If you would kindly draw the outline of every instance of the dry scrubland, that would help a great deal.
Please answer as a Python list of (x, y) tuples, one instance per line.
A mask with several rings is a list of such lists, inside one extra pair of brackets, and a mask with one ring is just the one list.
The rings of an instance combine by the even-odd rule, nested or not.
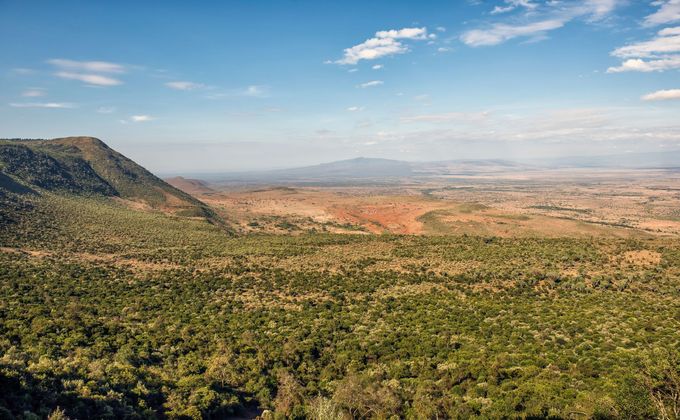
[(243, 232), (298, 233), (312, 230), (339, 233), (450, 234), (488, 235), (506, 237), (614, 236), (621, 237), (680, 235), (680, 172), (669, 170), (570, 170), (495, 173), (493, 176), (475, 175), (398, 180), (382, 186), (262, 186), (258, 187), (208, 186), (175, 179), (174, 185), (198, 197), (219, 211)]

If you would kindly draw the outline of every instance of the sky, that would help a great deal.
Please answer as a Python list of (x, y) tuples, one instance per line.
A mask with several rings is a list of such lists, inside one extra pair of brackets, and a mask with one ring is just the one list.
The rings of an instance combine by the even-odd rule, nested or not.
[(291, 0), (269, 1), (61, 1), (0, 0), (0, 138), (47, 138), (80, 135), (95, 136), (154, 172), (165, 174), (221, 172), (292, 167), (364, 156), (416, 161), (464, 159), (528, 159), (680, 150), (680, 0), (573, 0), (323, 1)]

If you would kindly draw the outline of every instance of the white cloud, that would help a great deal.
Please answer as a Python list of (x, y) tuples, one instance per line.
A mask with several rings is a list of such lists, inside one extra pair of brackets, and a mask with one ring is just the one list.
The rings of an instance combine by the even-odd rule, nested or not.
[(437, 31), (442, 32), (446, 32), (446, 28), (442, 26), (439, 26), (435, 28)]
[(374, 70), (378, 70), (383, 68), (384, 66), (381, 64), (375, 64), (377, 65), (373, 65), (372, 68)]
[(165, 83), (165, 87), (166, 86), (172, 89), (178, 90), (187, 91), (198, 89), (205, 87), (203, 84), (186, 81), (174, 81), (172, 82)]
[(666, 53), (680, 52), (680, 27), (662, 29), (658, 32), (657, 36), (648, 41), (640, 42), (621, 47), (613, 51), (612, 55), (620, 58), (643, 57), (652, 57)]
[(539, 35), (551, 30), (564, 26), (564, 21), (553, 19), (535, 22), (529, 24), (516, 26), (504, 24), (494, 24), (491, 28), (482, 30), (471, 30), (465, 33), (461, 36), (461, 40), (467, 45), (472, 47), (496, 45), (517, 37), (532, 36)]
[(657, 71), (662, 72), (668, 70), (680, 68), (680, 56), (671, 56), (671, 57), (646, 61), (642, 59), (631, 59), (624, 61), (619, 67), (611, 67), (607, 69), (607, 73), (617, 73), (634, 71), (639, 72), (653, 72)]
[(347, 111), (352, 112), (356, 112), (361, 111), (365, 108), (364, 107), (352, 106), (347, 108)]
[(26, 68), (14, 68), (11, 70), (14, 74), (21, 75), (30, 75), (36, 73), (36, 71), (32, 69)]
[(622, 1), (620, 0), (586, 0), (583, 5), (580, 6), (580, 9), (586, 14), (592, 14), (594, 19), (599, 19), (613, 11)]
[(122, 84), (123, 82), (117, 79), (106, 76), (93, 74), (86, 74), (66, 72), (57, 72), (55, 75), (58, 77), (65, 79), (82, 81), (89, 85), (104, 86), (113, 86)]
[(154, 120), (155, 119), (151, 116), (147, 115), (134, 115), (130, 117), (130, 121), (135, 122), (146, 122)]
[(125, 73), (125, 67), (119, 64), (101, 61), (78, 61), (63, 59), (52, 59), (47, 61), (58, 69), (56, 76), (65, 79), (82, 81), (89, 85), (98, 86), (113, 86), (122, 84), (123, 82), (109, 75), (111, 74)]
[(97, 110), (98, 113), (103, 114), (110, 114), (115, 112), (117, 108), (113, 107), (99, 107)]
[(575, 19), (580, 18), (591, 22), (601, 19), (614, 10), (621, 0), (593, 0), (563, 1), (553, 0), (540, 4), (527, 1), (510, 1), (505, 2), (509, 4), (496, 9), (491, 13), (498, 14), (510, 11), (522, 6), (527, 11), (519, 18), (513, 18), (510, 23), (498, 22), (482, 29), (473, 29), (463, 33), (460, 38), (466, 45), (474, 47), (497, 45), (512, 39), (520, 37), (532, 37), (534, 41), (545, 38), (547, 32), (561, 28), (567, 23)]
[(38, 88), (31, 88), (22, 92), (21, 96), (26, 97), (41, 97), (46, 95), (46, 93), (44, 89)]
[(587, 150), (599, 147), (619, 147), (623, 144), (639, 145), (644, 144), (677, 144), (680, 139), (680, 127), (674, 122), (674, 108), (663, 110), (647, 107), (628, 107), (577, 109), (558, 109), (519, 111), (514, 107), (496, 109), (492, 112), (460, 112), (407, 116), (400, 119), (401, 125), (390, 139), (390, 143), (411, 148), (426, 148), (431, 151), (436, 145), (446, 146), (453, 154), (477, 148), (487, 154), (491, 144), (500, 145), (513, 142), (513, 147), (500, 147), (500, 154), (513, 149), (526, 147), (522, 154), (534, 154), (533, 147), (542, 145), (550, 149), (571, 148), (577, 143)]
[(349, 69), (348, 72), (350, 73), (354, 73), (358, 71), (358, 69), (356, 68), (351, 68), (353, 69)]
[(631, 71), (645, 72), (662, 71), (680, 68), (680, 27), (670, 27), (659, 31), (655, 37), (649, 40), (631, 44), (618, 48), (611, 53), (611, 55), (625, 60), (618, 67), (611, 67), (606, 71), (609, 73), (617, 73)]
[(641, 99), (645, 101), (653, 101), (676, 100), (680, 100), (680, 89), (670, 89), (668, 90), (660, 90), (643, 96)]
[(268, 89), (266, 86), (258, 85), (250, 85), (243, 91), (243, 95), (245, 96), (254, 97), (263, 97), (268, 96)]
[(357, 87), (364, 88), (379, 86), (384, 84), (384, 82), (379, 80), (373, 80), (375, 81), (371, 81), (364, 83), (361, 84)]
[(427, 31), (425, 27), (420, 28), (405, 28), (398, 30), (392, 30), (380, 31), (376, 32), (376, 37), (379, 38), (406, 39), (425, 39), (427, 36)]
[(243, 88), (236, 89), (232, 89), (227, 91), (217, 92), (213, 92), (205, 96), (205, 98), (215, 100), (225, 98), (244, 97), (264, 98), (269, 96), (269, 87), (264, 85), (250, 85)]
[(57, 102), (37, 103), (10, 103), (9, 106), (17, 108), (42, 108), (61, 109), (65, 109), (74, 108), (75, 106), (74, 104), (70, 103)]
[(663, 24), (680, 21), (680, 0), (661, 0), (653, 2), (653, 4), (661, 7), (654, 13), (645, 17), (645, 25), (651, 26)]
[(375, 37), (368, 39), (362, 43), (349, 48), (345, 49), (343, 58), (335, 61), (336, 64), (348, 65), (353, 65), (362, 60), (372, 60), (387, 56), (404, 53), (408, 51), (408, 47), (399, 40), (424, 40), (429, 38), (425, 27), (421, 28), (405, 28), (397, 30), (376, 31)]
[(398, 41), (391, 38), (371, 38), (363, 43), (345, 50), (345, 57), (335, 62), (338, 64), (355, 64), (362, 60), (370, 60), (380, 58), (386, 56), (405, 53), (409, 49)]
[(500, 14), (509, 12), (514, 10), (517, 8), (522, 7), (527, 9), (532, 10), (538, 7), (538, 5), (534, 3), (529, 0), (505, 0), (505, 4), (508, 6), (496, 6), (491, 12), (491, 14)]
[(100, 61), (79, 61), (64, 59), (52, 59), (47, 62), (61, 69), (70, 71), (100, 73), (125, 73), (125, 66), (115, 63)]

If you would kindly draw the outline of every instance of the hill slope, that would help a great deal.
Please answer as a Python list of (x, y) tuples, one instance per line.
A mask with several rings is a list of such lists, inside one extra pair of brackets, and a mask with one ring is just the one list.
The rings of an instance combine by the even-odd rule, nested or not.
[(0, 196), (5, 196), (35, 192), (49, 192), (81, 196), (93, 196), (116, 197), (147, 207), (179, 215), (203, 217), (214, 219), (214, 213), (204, 203), (168, 184), (128, 158), (112, 149), (100, 140), (92, 137), (69, 137), (50, 140), (0, 140)]
[(216, 191), (208, 186), (207, 182), (201, 180), (195, 179), (185, 178), (181, 176), (178, 176), (164, 179), (164, 181), (176, 188), (189, 194), (210, 193)]

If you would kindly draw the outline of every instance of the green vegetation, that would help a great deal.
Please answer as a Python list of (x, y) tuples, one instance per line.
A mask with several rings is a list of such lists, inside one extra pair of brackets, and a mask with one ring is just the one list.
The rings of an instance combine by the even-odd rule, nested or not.
[(22, 144), (6, 144), (0, 143), (0, 168), (7, 174), (12, 175), (27, 184), (52, 191), (57, 191), (86, 194), (117, 195), (116, 191), (103, 179), (81, 158), (70, 156), (58, 160), (46, 153), (34, 150)]
[(472, 213), (477, 212), (483, 210), (489, 209), (489, 207), (482, 204), (476, 203), (463, 203), (458, 206), (458, 210), (462, 213)]
[(535, 205), (528, 207), (533, 209), (553, 211), (564, 211), (587, 214), (593, 212), (589, 209), (586, 209), (566, 207), (557, 206), (549, 205)]
[(0, 344), (0, 416), (23, 418), (46, 417), (51, 413), (72, 418), (141, 417), (218, 418), (259, 406), (281, 417), (356, 418), (584, 417), (627, 418), (672, 417), (677, 406), (680, 336), (680, 242), (673, 239), (513, 239), (439, 236), (435, 237), (339, 235), (324, 234), (227, 236), (221, 229), (202, 220), (131, 210), (106, 198), (84, 198), (44, 193), (29, 200), (0, 235)]
[(211, 209), (195, 198), (171, 186), (121, 154), (115, 151), (99, 140), (91, 137), (70, 137), (51, 140), (0, 140), (0, 198), (3, 194), (3, 190), (21, 194), (26, 192), (19, 189), (48, 191), (72, 194), (82, 196), (115, 196), (145, 203), (155, 208), (171, 208), (180, 214), (192, 217), (205, 217), (216, 223), (221, 222)]
[(443, 221), (442, 218), (454, 214), (448, 210), (434, 210), (426, 213), (416, 219), (418, 222), (422, 223), (425, 232), (431, 234), (435, 233), (440, 234), (449, 234), (453, 232), (453, 228), (450, 224)]

